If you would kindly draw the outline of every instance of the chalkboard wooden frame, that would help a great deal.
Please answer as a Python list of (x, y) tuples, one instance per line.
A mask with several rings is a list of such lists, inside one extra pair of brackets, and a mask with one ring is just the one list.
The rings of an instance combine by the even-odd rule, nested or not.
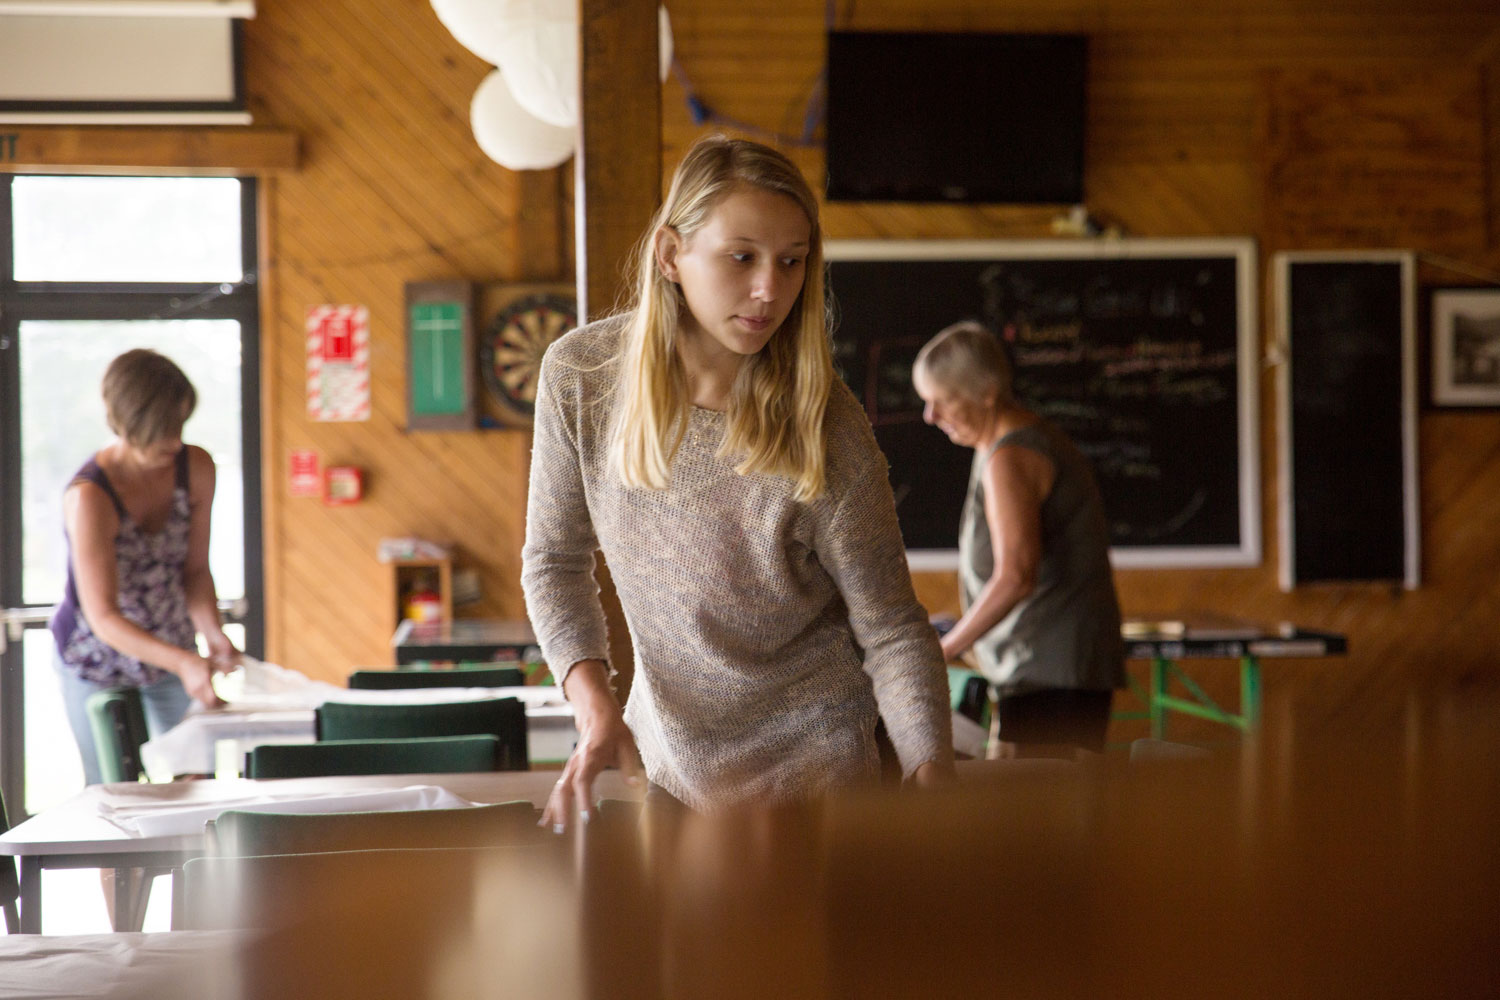
[[(1225, 380), (1235, 399), (1223, 406), (1233, 414), (1224, 437), (1225, 464), (1221, 471), (1233, 499), (1221, 537), (1191, 544), (1160, 543), (1114, 544), (1110, 553), (1116, 567), (1206, 567), (1259, 565), (1262, 559), (1258, 411), (1258, 342), (1256, 252), (1254, 239), (1130, 238), (1092, 240), (828, 241), (825, 248), (837, 316), (851, 312), (848, 296), (839, 292), (839, 275), (857, 263), (897, 264), (951, 261), (957, 267), (988, 267), (997, 261), (1029, 266), (1061, 262), (1121, 263), (1121, 272), (1159, 261), (1165, 266), (1185, 267), (1194, 261), (1210, 262), (1232, 281), (1216, 292), (1234, 329), (1222, 333), (1234, 355), (1233, 372)], [(934, 301), (918, 324), (922, 342), (947, 323), (965, 318), (985, 319), (963, 303)], [(957, 567), (957, 548), (912, 546), (908, 551), (908, 563), (916, 570), (949, 570)], [(898, 297), (906, 307), (929, 291), (918, 283), (899, 281), (882, 294)], [(922, 470), (901, 470), (893, 459), (893, 480), (905, 475), (920, 481)], [(849, 349), (835, 327), (835, 353)], [(956, 546), (958, 506), (951, 511)], [(902, 341), (918, 336), (915, 328)]]
[[(1420, 583), (1420, 521), (1417, 462), (1416, 254), (1401, 250), (1364, 251), (1297, 251), (1277, 253), (1273, 259), (1274, 288), (1279, 366), (1277, 371), (1279, 532), (1279, 584), (1284, 592), (1306, 583), (1399, 579), (1406, 589), (1415, 589)], [(1298, 484), (1296, 478), (1297, 411), (1302, 402), (1294, 392), (1297, 327), (1295, 304), (1299, 269), (1311, 283), (1315, 269), (1327, 273), (1329, 265), (1351, 265), (1349, 281), (1371, 279), (1351, 277), (1371, 265), (1391, 265), (1398, 284), (1398, 316), (1386, 316), (1384, 322), (1399, 323), (1399, 364), (1400, 525), (1399, 572), (1371, 575), (1351, 566), (1349, 573), (1329, 572), (1326, 566), (1316, 572), (1299, 572), (1298, 542)], [(1359, 498), (1360, 483), (1346, 483), (1343, 504), (1350, 518), (1369, 501)], [(1380, 415), (1360, 406), (1360, 423), (1371, 429)], [(1346, 452), (1365, 452), (1373, 446), (1369, 440), (1350, 441)], [(1352, 293), (1364, 303), (1373, 298), (1363, 286)], [(1304, 336), (1314, 335), (1311, 321), (1302, 320)], [(1346, 338), (1345, 350), (1359, 347), (1355, 338)], [(1325, 273), (1315, 280), (1331, 281)]]

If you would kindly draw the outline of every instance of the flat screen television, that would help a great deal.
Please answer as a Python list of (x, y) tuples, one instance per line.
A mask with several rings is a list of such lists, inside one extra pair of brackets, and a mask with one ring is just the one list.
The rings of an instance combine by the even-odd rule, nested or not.
[(830, 200), (984, 202), (1034, 204), (1080, 204), (1084, 201), (1083, 180), (1087, 39), (1084, 35), (830, 31), (828, 35), (826, 132), (827, 196)]

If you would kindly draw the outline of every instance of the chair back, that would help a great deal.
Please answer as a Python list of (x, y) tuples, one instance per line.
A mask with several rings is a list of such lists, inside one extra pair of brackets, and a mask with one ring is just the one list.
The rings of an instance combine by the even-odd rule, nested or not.
[(525, 680), (523, 672), (519, 668), (476, 667), (438, 670), (355, 670), (348, 677), (348, 689), (376, 690), (443, 687), (505, 687), (522, 686)]
[(552, 835), (536, 826), (540, 812), (529, 800), (466, 808), (409, 810), (386, 812), (286, 813), (228, 810), (214, 821), (219, 855), (236, 857), (384, 849), (518, 846), (540, 842)]
[(525, 770), (529, 768), (525, 708), (517, 698), (502, 698), (462, 702), (423, 704), (363, 704), (326, 702), (316, 709), (317, 740), (384, 739), (483, 734), (497, 736), (501, 745), (498, 770)]
[(985, 728), (989, 727), (991, 711), (988, 682), (981, 674), (965, 668), (947, 667), (952, 710)]
[[(0, 910), (3, 910), (8, 934), (20, 934), (18, 902), (19, 896), (19, 885), (13, 858), (8, 855), (0, 857)], [(0, 833), (10, 830), (2, 791), (0, 791)]]
[(569, 844), (555, 837), (533, 846), (471, 849), (403, 849), (188, 860), (183, 869), (185, 922), (188, 929), (256, 929), (238, 937), (237, 997), (316, 997), (320, 1000), (367, 1000), (374, 997), (481, 996), (574, 996), (582, 992), (577, 948), (554, 945), (555, 930), (528, 930), (552, 915), (563, 921), (580, 907)]
[(127, 686), (103, 689), (90, 695), (84, 706), (93, 734), (102, 780), (106, 782), (122, 782), (139, 781), (144, 772), (140, 749), (149, 736), (140, 689)]
[(419, 738), (330, 740), (309, 744), (262, 744), (251, 749), (247, 757), (246, 776), (253, 779), (343, 775), (390, 774), (464, 773), (499, 770), (502, 746), (498, 737), (490, 734)]

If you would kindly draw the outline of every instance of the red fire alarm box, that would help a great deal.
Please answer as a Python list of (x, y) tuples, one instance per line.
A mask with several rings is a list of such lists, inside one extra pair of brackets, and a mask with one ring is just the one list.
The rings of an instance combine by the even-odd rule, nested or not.
[(348, 466), (329, 466), (325, 472), (323, 497), (325, 504), (332, 505), (352, 504), (362, 499), (362, 474), (359, 468)]

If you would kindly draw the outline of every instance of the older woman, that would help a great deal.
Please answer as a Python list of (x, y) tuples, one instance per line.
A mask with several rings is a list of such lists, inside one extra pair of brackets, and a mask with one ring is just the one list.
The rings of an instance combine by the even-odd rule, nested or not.
[(982, 325), (965, 321), (942, 330), (920, 351), (913, 369), (914, 386), (925, 403), (924, 420), (939, 427), (955, 444), (976, 450), (960, 526), (960, 583), (964, 614), (942, 640), (943, 653), (951, 662), (971, 649), (978, 667), (998, 692), (999, 737), (1003, 755), (1048, 755), (1060, 748), (1103, 749), (1113, 689), (1125, 685), (1120, 613), (1108, 556), (1108, 536), (1100, 495), (1088, 462), (1061, 430), (1018, 404), (1012, 394), (1009, 364), (997, 339)]

